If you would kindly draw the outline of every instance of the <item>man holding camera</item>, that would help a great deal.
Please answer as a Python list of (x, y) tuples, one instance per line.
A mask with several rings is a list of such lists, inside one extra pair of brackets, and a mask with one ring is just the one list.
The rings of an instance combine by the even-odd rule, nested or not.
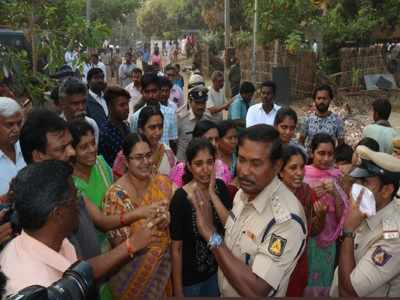
[[(95, 278), (99, 278), (107, 274), (111, 271), (117, 268), (127, 261), (132, 254), (132, 249), (136, 251), (136, 246), (128, 241), (137, 239), (146, 241), (151, 239), (148, 233), (143, 237), (130, 237), (127, 242), (102, 255), (95, 228), (95, 226), (101, 230), (106, 231), (119, 228), (134, 221), (137, 216), (127, 213), (122, 224), (120, 215), (110, 216), (106, 216), (95, 206), (88, 200), (78, 196), (77, 203), (78, 210), (74, 212), (78, 218), (78, 225), (74, 230), (69, 230), (68, 238), (75, 248), (77, 256), (82, 259), (86, 259), (91, 260)], [(75, 151), (71, 145), (72, 137), (68, 129), (67, 123), (55, 113), (47, 110), (34, 110), (29, 114), (21, 131), (20, 140), (22, 153), (28, 165), (51, 160), (56, 160), (61, 161), (69, 165), (75, 155)], [(152, 221), (148, 223), (153, 227), (168, 218), (166, 208), (164, 207), (155, 207), (156, 212)], [(24, 269), (22, 266), (16, 270), (21, 273)], [(58, 276), (63, 272), (57, 272)], [(47, 196), (42, 193), (42, 197)], [(19, 218), (24, 218), (23, 214)], [(139, 242), (135, 240), (135, 245)], [(37, 202), (41, 199), (38, 197)], [(143, 234), (147, 231), (144, 229)], [(51, 176), (47, 178), (51, 180)], [(32, 196), (30, 201), (33, 201)]]
[[(10, 187), (9, 198), (14, 203), (23, 231), (7, 245), (0, 255), (0, 261), (1, 269), (8, 278), (6, 289), (7, 295), (16, 293), (27, 286), (36, 285), (48, 286), (61, 278), (63, 274), (78, 259), (75, 249), (66, 238), (79, 227), (79, 213), (77, 193), (72, 180), (73, 169), (68, 163), (54, 160), (49, 160), (32, 164), (20, 171)], [(94, 280), (99, 280), (126, 262), (138, 251), (144, 248), (157, 238), (149, 225), (139, 232), (131, 236), (123, 243), (108, 253), (92, 258), (88, 260), (92, 268)]]
[[(400, 293), (400, 232), (400, 202), (396, 194), (399, 188), (400, 172), (400, 160), (388, 154), (380, 152), (375, 152), (364, 146), (360, 146), (355, 150), (361, 161), (360, 165), (349, 174), (364, 188), (352, 202), (344, 223), (339, 263), (330, 292), (330, 296), (341, 297), (398, 297)], [(368, 216), (365, 209), (366, 206), (376, 206), (376, 213)]]

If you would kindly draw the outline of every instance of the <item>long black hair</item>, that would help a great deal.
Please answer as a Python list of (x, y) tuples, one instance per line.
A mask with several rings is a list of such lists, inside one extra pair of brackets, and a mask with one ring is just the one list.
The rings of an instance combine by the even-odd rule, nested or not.
[(186, 150), (186, 158), (187, 160), (185, 166), (185, 170), (184, 174), (182, 178), (183, 179), (183, 183), (186, 184), (190, 182), (193, 178), (193, 174), (189, 171), (188, 167), (192, 162), (199, 152), (203, 150), (207, 150), (215, 160), (216, 158), (216, 150), (214, 146), (207, 139), (201, 138), (195, 138), (190, 141), (190, 142)]
[(148, 144), (150, 147), (150, 145), (147, 139), (144, 135), (142, 135), (135, 133), (129, 133), (125, 138), (122, 146), (122, 150), (126, 160), (129, 160), (130, 153), (131, 153), (136, 144), (140, 142), (144, 142)]
[(334, 140), (329, 134), (325, 133), (317, 133), (313, 138), (311, 144), (311, 149), (312, 153), (317, 149), (319, 145), (324, 143), (328, 143), (332, 144), (333, 148), (334, 151), (335, 149), (335, 142)]
[(159, 115), (161, 118), (163, 123), (164, 121), (164, 117), (159, 107), (150, 105), (147, 105), (140, 111), (138, 121), (138, 128), (142, 129), (143, 130), (145, 126), (151, 117)]

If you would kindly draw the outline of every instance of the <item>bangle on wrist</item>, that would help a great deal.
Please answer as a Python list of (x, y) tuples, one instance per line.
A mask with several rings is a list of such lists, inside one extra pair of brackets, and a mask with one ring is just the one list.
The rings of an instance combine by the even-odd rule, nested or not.
[(133, 246), (130, 240), (129, 239), (128, 237), (126, 240), (126, 245), (128, 254), (130, 258), (133, 258), (134, 256), (134, 251)]
[(209, 241), (208, 242), (208, 246), (210, 250), (220, 247), (223, 243), (223, 239), (221, 235), (220, 235), (216, 232), (214, 232), (210, 237)]

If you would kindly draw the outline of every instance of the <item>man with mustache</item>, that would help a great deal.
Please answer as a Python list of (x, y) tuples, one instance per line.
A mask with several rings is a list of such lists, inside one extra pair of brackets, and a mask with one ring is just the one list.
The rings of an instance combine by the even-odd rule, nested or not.
[(136, 111), (129, 120), (131, 132), (136, 133), (138, 132), (138, 121), (141, 110), (144, 106), (150, 105), (159, 108), (164, 117), (163, 128), (163, 134), (161, 139), (162, 143), (167, 145), (174, 149), (175, 149), (176, 141), (178, 137), (177, 128), (177, 120), (175, 111), (171, 108), (160, 103), (160, 77), (155, 73), (147, 73), (141, 78), (142, 94), (143, 106)]
[(18, 171), (23, 168), (26, 164), (23, 158), (19, 142), (19, 137), (23, 121), (23, 114), (21, 106), (13, 99), (6, 97), (0, 97), (0, 196), (4, 195), (8, 192), (9, 184), (13, 177), (15, 177)]
[(315, 135), (323, 132), (329, 134), (334, 138), (338, 145), (341, 145), (344, 141), (344, 125), (342, 119), (336, 114), (329, 110), (329, 106), (333, 98), (333, 91), (329, 85), (322, 85), (314, 91), (313, 95), (315, 111), (305, 119), (299, 140), (300, 143), (304, 145), (309, 149), (312, 140)]
[[(61, 118), (55, 113), (47, 110), (35, 109), (29, 114), (21, 131), (20, 137), (21, 149), (23, 156), (27, 164), (49, 160), (60, 160), (66, 162), (72, 163), (75, 157), (75, 150), (72, 145), (72, 136), (68, 128), (67, 122)], [(75, 247), (79, 256), (83, 259), (95, 257), (101, 253), (100, 245), (97, 238), (95, 227), (104, 232), (122, 227), (132, 222), (132, 217), (125, 213), (125, 221), (121, 221), (120, 215), (108, 216), (104, 215), (90, 200), (79, 197), (79, 223), (78, 230), (72, 234), (69, 238), (71, 242)]]
[(79, 119), (83, 119), (90, 124), (94, 131), (95, 135), (96, 144), (98, 144), (99, 138), (99, 129), (95, 120), (86, 116), (86, 104), (87, 90), (86, 86), (82, 81), (78, 79), (73, 77), (69, 77), (62, 82), (59, 88), (58, 94), (60, 103), (61, 112), (60, 116), (68, 122), (73, 121)]
[[(22, 154), (19, 142), (19, 137), (23, 120), (23, 114), (21, 106), (13, 99), (6, 97), (0, 97), (0, 203), (7, 201), (6, 195), (9, 189), (9, 185), (11, 181), (17, 174), (19, 170), (26, 166), (26, 164)], [(12, 228), (10, 222), (2, 222), (7, 210), (4, 209), (0, 211), (0, 244), (9, 240), (12, 236)]]
[(225, 240), (216, 232), (212, 219), (212, 211), (210, 201), (200, 190), (195, 191), (192, 203), (196, 210), (196, 221), (199, 232), (207, 242), (219, 265), (219, 286), (222, 297), (242, 297), (251, 298), (279, 296), (285, 296), (290, 276), (297, 262), (303, 251), (307, 234), (306, 219), (302, 205), (277, 177), (281, 165), (282, 145), (277, 131), (269, 125), (260, 124), (245, 129), (239, 137), (239, 146), (237, 171), (240, 188), (234, 199), (232, 210), (229, 212), (225, 223)]

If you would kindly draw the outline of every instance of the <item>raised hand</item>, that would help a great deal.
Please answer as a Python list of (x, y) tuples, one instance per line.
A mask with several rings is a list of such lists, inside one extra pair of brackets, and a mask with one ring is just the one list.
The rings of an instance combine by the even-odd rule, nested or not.
[(189, 199), (194, 207), (196, 211), (196, 221), (197, 227), (201, 236), (207, 241), (208, 241), (211, 236), (215, 231), (213, 223), (213, 215), (212, 206), (210, 202), (209, 197), (204, 192), (197, 188), (196, 188)]
[(157, 224), (147, 223), (138, 231), (133, 234), (129, 237), (129, 239), (133, 247), (134, 252), (137, 252), (147, 247), (149, 244), (159, 242), (160, 238), (159, 233), (155, 232), (153, 227)]
[(216, 185), (216, 180), (215, 165), (214, 166), (212, 170), (209, 186), (209, 191), (210, 195), (216, 194), (215, 193)]
[(315, 186), (314, 185), (313, 189), (315, 192), (319, 200), (324, 194), (325, 196), (326, 192), (326, 191), (323, 185), (324, 184), (320, 184)]
[(367, 218), (366, 214), (361, 212), (359, 207), (365, 190), (364, 187), (359, 194), (356, 200), (354, 200), (350, 192), (350, 201), (351, 205), (349, 207), (349, 211), (345, 219), (344, 226), (343, 228), (349, 230), (353, 231), (361, 224), (363, 220)]
[(323, 203), (320, 201), (316, 201), (313, 205), (314, 211), (316, 215), (319, 219), (324, 219), (327, 211), (327, 205)]
[(328, 193), (332, 195), (335, 195), (336, 191), (336, 188), (334, 184), (333, 180), (325, 180), (323, 183), (323, 187), (326, 193)]
[(168, 203), (160, 202), (159, 202), (140, 208), (143, 211), (141, 212), (142, 218), (146, 218), (150, 219), (155, 217), (168, 211)]

